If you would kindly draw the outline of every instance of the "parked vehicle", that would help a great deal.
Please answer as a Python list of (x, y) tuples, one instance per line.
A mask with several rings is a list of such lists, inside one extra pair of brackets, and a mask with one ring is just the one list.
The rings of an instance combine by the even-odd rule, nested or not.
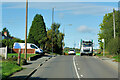
[[(43, 50), (39, 48), (34, 44), (30, 43), (27, 43), (27, 49), (35, 49), (35, 53), (43, 54)], [(13, 46), (14, 49), (25, 49), (25, 43), (19, 43), (15, 42)]]
[(93, 40), (86, 41), (82, 40), (81, 41), (80, 50), (81, 56), (85, 54), (92, 56), (93, 54)]
[(68, 54), (70, 55), (74, 54), (75, 56), (76, 53), (74, 49), (70, 50), (69, 50)]

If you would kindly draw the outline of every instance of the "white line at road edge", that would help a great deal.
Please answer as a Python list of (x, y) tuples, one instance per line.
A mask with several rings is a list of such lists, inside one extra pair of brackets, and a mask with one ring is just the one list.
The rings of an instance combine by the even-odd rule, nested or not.
[(75, 63), (75, 58), (74, 60), (75, 56), (73, 56), (73, 62), (76, 73), (77, 76), (79, 80), (80, 80), (80, 77), (77, 70)]

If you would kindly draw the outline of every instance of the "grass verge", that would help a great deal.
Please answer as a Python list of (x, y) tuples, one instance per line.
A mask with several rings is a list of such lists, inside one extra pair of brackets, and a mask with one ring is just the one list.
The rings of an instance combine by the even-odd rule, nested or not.
[[(109, 54), (105, 54), (106, 57), (115, 59), (116, 62), (120, 62), (120, 54), (118, 55), (114, 55), (107, 53)], [(95, 54), (99, 57), (103, 56), (103, 54)]]
[(120, 62), (120, 54), (118, 55), (116, 55), (112, 57), (113, 59), (114, 57), (115, 61)]
[(17, 65), (16, 61), (2, 61), (2, 80), (4, 80), (9, 76), (15, 72), (19, 71), (23, 69), (22, 67)]
[[(18, 57), (18, 53), (8, 53), (8, 58), (12, 58), (12, 56), (14, 56)], [(35, 56), (36, 55), (40, 55), (38, 54), (27, 54), (27, 58)], [(24, 58), (24, 55), (26, 54), (21, 54), (21, 58)]]
[[(8, 53), (8, 60), (2, 60), (1, 64), (2, 64), (1, 68), (2, 66), (2, 70), (0, 71), (2, 74), (2, 80), (4, 80), (9, 76), (14, 73), (23, 69), (22, 67), (17, 65), (17, 60), (18, 54), (16, 53)], [(21, 65), (23, 65), (24, 58), (24, 54), (21, 54)], [(32, 57), (36, 55), (39, 55), (37, 54), (27, 54), (27, 58)], [(13, 57), (14, 56), (16, 57)]]

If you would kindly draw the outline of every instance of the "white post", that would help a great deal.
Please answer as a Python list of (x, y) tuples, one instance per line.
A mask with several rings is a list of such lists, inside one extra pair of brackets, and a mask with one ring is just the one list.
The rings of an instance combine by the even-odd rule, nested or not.
[(105, 56), (105, 40), (104, 43), (104, 51), (103, 49), (104, 55), (102, 56)]
[(6, 45), (5, 52), (5, 59), (7, 59), (7, 47)]
[(103, 45), (103, 56), (105, 56), (105, 41), (106, 40), (102, 39)]
[(113, 8), (113, 22), (114, 34), (114, 39), (116, 35), (115, 34), (115, 10)]

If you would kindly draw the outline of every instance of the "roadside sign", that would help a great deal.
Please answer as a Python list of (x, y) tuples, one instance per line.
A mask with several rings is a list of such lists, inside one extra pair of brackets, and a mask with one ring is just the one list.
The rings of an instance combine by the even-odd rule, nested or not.
[(102, 42), (104, 42), (104, 39), (102, 39)]

